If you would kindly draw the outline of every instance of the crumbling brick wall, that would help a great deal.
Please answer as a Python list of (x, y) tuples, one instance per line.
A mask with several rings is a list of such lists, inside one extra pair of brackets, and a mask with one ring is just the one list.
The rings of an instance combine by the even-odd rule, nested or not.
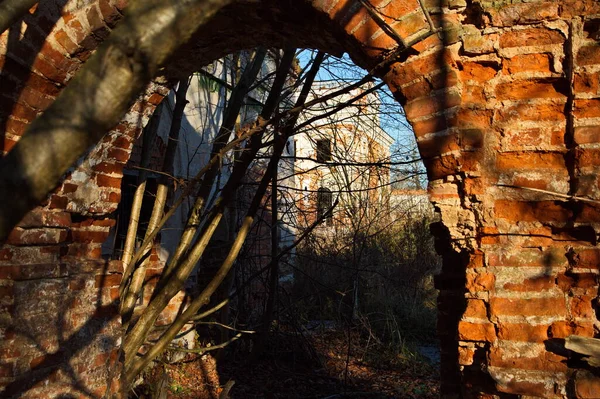
[[(442, 347), (442, 392), (450, 397), (596, 397), (600, 382), (561, 348), (562, 339), (571, 334), (595, 336), (600, 254), (596, 244), (600, 227), (599, 194), (600, 92), (599, 2), (591, 0), (536, 1), (494, 0), (371, 0), (365, 3), (357, 0), (265, 1), (229, 5), (173, 58), (164, 73), (169, 77), (180, 76), (230, 51), (259, 44), (316, 47), (338, 54), (347, 50), (356, 62), (368, 71), (385, 60), (389, 61), (377, 70), (402, 104), (416, 135), (429, 175), (429, 195), (442, 220), (432, 227), (445, 262), (439, 278), (439, 330)], [(101, 395), (119, 390), (111, 381), (119, 372), (120, 323), (114, 302), (120, 278), (119, 262), (104, 262), (99, 251), (112, 223), (110, 215), (119, 202), (122, 167), (129, 157), (133, 141), (166, 91), (166, 80), (151, 84), (126, 116), (68, 175), (51, 197), (22, 221), (0, 249), (0, 380), (6, 394), (24, 392), (26, 397), (53, 397), (64, 392)], [(0, 37), (0, 121), (3, 152), (10, 151), (31, 121), (50, 104), (121, 17), (125, 0), (56, 1), (43, 2)], [(225, 32), (223, 39), (215, 42), (215, 32)]]

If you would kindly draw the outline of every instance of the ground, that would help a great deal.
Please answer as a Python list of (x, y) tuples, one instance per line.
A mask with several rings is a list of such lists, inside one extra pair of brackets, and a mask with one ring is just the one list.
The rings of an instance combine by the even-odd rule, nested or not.
[[(385, 350), (383, 344), (374, 342), (351, 331), (336, 329), (305, 334), (301, 340), (290, 340), (289, 336), (271, 341), (271, 348), (279, 353), (268, 353), (260, 359), (251, 362), (238, 354), (223, 357), (229, 361), (221, 361), (217, 374), (214, 361), (209, 356), (187, 355), (186, 360), (176, 364), (166, 364), (161, 367), (167, 377), (162, 398), (182, 399), (201, 398), (219, 399), (226, 382), (235, 381), (229, 393), (232, 399), (271, 398), (318, 398), (322, 399), (355, 398), (403, 398), (426, 399), (439, 397), (439, 376), (436, 364), (405, 349), (402, 355)], [(302, 342), (293, 348), (289, 341)], [(220, 387), (216, 382), (220, 378)]]

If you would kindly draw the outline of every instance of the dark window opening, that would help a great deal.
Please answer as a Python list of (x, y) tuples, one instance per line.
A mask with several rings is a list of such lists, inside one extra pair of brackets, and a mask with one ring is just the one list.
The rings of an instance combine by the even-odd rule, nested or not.
[(295, 157), (296, 156), (295, 151), (296, 153), (296, 140), (290, 141), (292, 140), (288, 140), (285, 146), (287, 154), (291, 156), (291, 157)]
[[(317, 192), (317, 219), (321, 219), (332, 206), (332, 192), (328, 188), (320, 187)], [(332, 219), (332, 215), (330, 212), (325, 218), (325, 222), (329, 225)]]
[(331, 143), (331, 139), (321, 139), (316, 141), (316, 157), (318, 162), (327, 162), (331, 160), (332, 156)]

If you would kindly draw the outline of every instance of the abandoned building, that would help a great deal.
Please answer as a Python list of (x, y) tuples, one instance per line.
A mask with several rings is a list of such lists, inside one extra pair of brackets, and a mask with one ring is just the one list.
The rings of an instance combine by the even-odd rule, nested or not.
[[(176, 80), (233, 51), (259, 46), (316, 48), (337, 55), (348, 52), (356, 64), (384, 80), (402, 106), (414, 130), (429, 178), (428, 195), (441, 221), (431, 226), (444, 264), (438, 279), (438, 332), (441, 344), (441, 392), (446, 398), (597, 398), (600, 387), (598, 371), (566, 346), (570, 338), (599, 336), (598, 303), (600, 208), (600, 3), (594, 0), (334, 0), (188, 1), (175, 22), (152, 15), (178, 2), (147, 0), (53, 0), (40, 3), (12, 22), (0, 36), (0, 127), (3, 158), (0, 162), (0, 204), (4, 207), (14, 200), (24, 202), (39, 192), (12, 182), (13, 172), (35, 168), (37, 173), (66, 175), (48, 197), (19, 222), (0, 249), (0, 384), (3, 396), (33, 398), (122, 397), (119, 376), (123, 368), (121, 320), (117, 304), (123, 265), (102, 259), (102, 247), (115, 221), (110, 217), (121, 200), (122, 172), (136, 138)], [(147, 72), (156, 77), (136, 100), (125, 116), (108, 113), (112, 126), (100, 124), (85, 134), (109, 130), (89, 152), (70, 141), (51, 142), (61, 130), (43, 129), (59, 121), (90, 122), (69, 117), (91, 103), (100, 110), (129, 103), (115, 92), (127, 92), (115, 71), (128, 72), (140, 72), (126, 83), (133, 85)], [(190, 19), (210, 16), (181, 47), (151, 53), (145, 44), (165, 45), (143, 27), (164, 22), (165, 35), (194, 26)], [(128, 41), (114, 42), (112, 33), (122, 32), (125, 23), (141, 36), (138, 57), (119, 57), (116, 45), (131, 45)], [(94, 92), (67, 107), (63, 101), (92, 76), (98, 93), (110, 93), (115, 103), (94, 103)], [(70, 152), (72, 167), (68, 170), (47, 152)], [(120, 68), (98, 73), (113, 64), (95, 63), (97, 59), (117, 61)], [(11, 220), (22, 211), (4, 211), (0, 220)], [(137, 69), (143, 57), (150, 67)], [(51, 106), (57, 118), (43, 112)], [(161, 5), (145, 11), (143, 4)], [(205, 6), (215, 15), (197, 11)]]
[[(379, 120), (379, 100), (376, 94), (370, 93), (355, 103), (341, 110), (333, 116), (328, 116), (309, 125), (307, 131), (294, 136), (295, 159), (294, 166), (298, 226), (306, 228), (323, 216), (334, 205), (334, 197), (339, 199), (339, 205), (327, 216), (321, 226), (326, 227), (334, 224), (339, 227), (347, 223), (344, 219), (359, 207), (372, 208), (387, 206), (390, 174), (390, 148), (394, 139), (381, 128)], [(370, 87), (358, 88), (307, 110), (306, 118), (315, 118), (361, 94)], [(331, 93), (340, 88), (326, 83), (313, 85), (312, 98), (317, 98)]]

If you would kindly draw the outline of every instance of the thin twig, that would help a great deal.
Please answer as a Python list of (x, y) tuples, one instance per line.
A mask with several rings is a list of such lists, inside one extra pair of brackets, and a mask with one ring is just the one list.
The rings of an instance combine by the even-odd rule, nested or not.
[(209, 325), (214, 325), (227, 329), (241, 333), (248, 334), (254, 334), (257, 332), (253, 330), (242, 330), (217, 322), (209, 322), (195, 321), (194, 324)]
[(172, 346), (169, 346), (168, 349), (171, 350), (180, 352), (189, 353), (203, 354), (207, 352), (212, 351), (219, 349), (225, 348), (225, 347), (241, 338), (242, 334), (239, 333), (229, 340), (217, 345), (196, 349), (190, 349)]

